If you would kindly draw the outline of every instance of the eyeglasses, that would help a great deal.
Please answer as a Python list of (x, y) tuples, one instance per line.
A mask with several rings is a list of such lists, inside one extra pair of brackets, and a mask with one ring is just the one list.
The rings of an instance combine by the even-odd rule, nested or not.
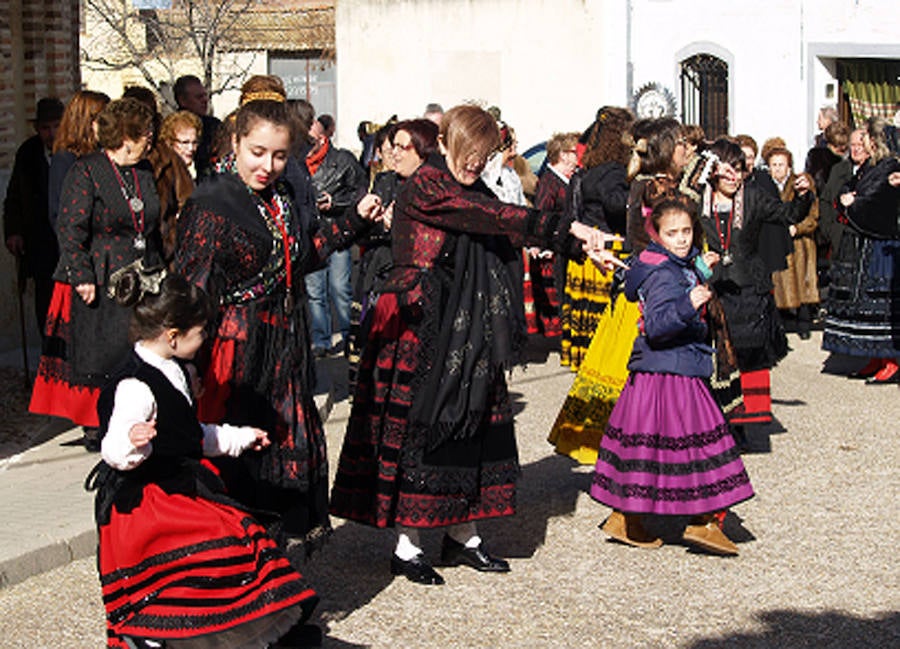
[(394, 150), (400, 150), (408, 152), (415, 148), (413, 143), (411, 142), (403, 144), (396, 142), (392, 144)]

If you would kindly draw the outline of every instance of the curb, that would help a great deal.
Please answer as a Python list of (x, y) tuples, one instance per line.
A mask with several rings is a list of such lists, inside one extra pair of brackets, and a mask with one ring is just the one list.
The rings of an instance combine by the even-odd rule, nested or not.
[(79, 532), (72, 538), (56, 542), (27, 552), (20, 556), (5, 560), (0, 562), (0, 589), (22, 582), (32, 577), (61, 567), (73, 561), (89, 557), (95, 554), (97, 546), (97, 534), (95, 529)]
[[(92, 509), (93, 498), (80, 489), (89, 469), (83, 469), (82, 464), (87, 465), (83, 456), (77, 459), (78, 467), (67, 488), (78, 490), (77, 502), (59, 503), (54, 500), (54, 465), (58, 457), (71, 451), (59, 451), (81, 437), (81, 428), (74, 427), (27, 451), (30, 465), (41, 466), (41, 477), (46, 476), (38, 485), (7, 483), (1, 490), (9, 501), (12, 495), (20, 493), (36, 499), (32, 505), (34, 514), (42, 510), (45, 517), (51, 513), (46, 510), (49, 503), (61, 508), (53, 521), (31, 524), (22, 513), (22, 508), (3, 517), (8, 528), (16, 534), (13, 538), (26, 539), (32, 541), (20, 544), (7, 538), (5, 542), (7, 553), (0, 547), (0, 555), (12, 555), (0, 559), (0, 589), (20, 583), (32, 577), (95, 554), (97, 546), (97, 532), (93, 524), (93, 513), (85, 517), (84, 507), (88, 501)], [(323, 423), (329, 418), (336, 400), (336, 386), (331, 367), (316, 364), (317, 385), (313, 399)], [(60, 528), (73, 528), (56, 538), (47, 534), (47, 530)], [(43, 544), (35, 548), (33, 541), (44, 537)], [(50, 494), (37, 494), (45, 488)], [(96, 454), (91, 464), (100, 458)], [(12, 504), (4, 501), (3, 508)], [(79, 515), (70, 515), (75, 510)]]

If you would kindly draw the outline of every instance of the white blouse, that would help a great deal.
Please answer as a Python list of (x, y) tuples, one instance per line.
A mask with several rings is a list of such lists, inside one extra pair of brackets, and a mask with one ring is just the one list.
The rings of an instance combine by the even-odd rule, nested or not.
[[(135, 378), (127, 378), (120, 381), (116, 389), (113, 410), (106, 433), (101, 444), (101, 456), (106, 463), (119, 470), (131, 470), (138, 466), (153, 453), (152, 441), (142, 448), (136, 448), (129, 439), (130, 429), (136, 424), (156, 419), (157, 405), (151, 390), (147, 384)], [(200, 423), (203, 433), (203, 453), (207, 456), (229, 455), (235, 458), (256, 441), (256, 433), (251, 427)], [(164, 358), (144, 347), (139, 342), (134, 345), (135, 352), (145, 362), (162, 372), (172, 385), (192, 404), (193, 399), (183, 371), (176, 361)]]

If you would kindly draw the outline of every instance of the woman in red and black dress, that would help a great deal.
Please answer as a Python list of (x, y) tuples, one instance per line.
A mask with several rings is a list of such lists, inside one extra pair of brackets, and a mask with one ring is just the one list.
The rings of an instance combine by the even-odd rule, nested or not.
[(254, 426), (266, 430), (273, 444), (262, 452), (221, 466), (232, 494), (245, 504), (279, 514), (285, 539), (311, 549), (321, 542), (330, 528), (327, 509), (328, 474), (324, 430), (313, 399), (314, 369), (307, 318), (304, 274), (320, 266), (332, 250), (350, 245), (367, 224), (354, 213), (313, 231), (310, 219), (303, 216), (281, 180), (297, 125), (278, 79), (271, 77), (255, 77), (248, 81), (277, 81), (274, 86), (254, 92), (245, 92), (235, 122), (234, 153), (226, 157), (219, 173), (200, 184), (186, 204), (179, 219), (175, 269), (209, 292), (219, 305), (207, 367), (203, 371), (203, 393), (198, 402), (201, 421)]
[[(508, 572), (508, 563), (487, 553), (474, 526), (477, 520), (512, 515), (515, 511), (515, 483), (519, 472), (511, 406), (504, 376), (525, 339), (520, 287), (514, 268), (523, 245), (549, 246), (558, 238), (556, 216), (496, 201), (479, 177), (489, 154), (498, 146), (499, 135), (492, 115), (470, 104), (449, 110), (442, 119), (439, 144), (443, 157), (433, 153), (400, 187), (393, 210), (392, 249), (394, 264), (366, 318), (371, 320), (331, 501), (331, 514), (376, 527), (399, 527), (399, 540), (391, 561), (391, 571), (418, 583), (439, 584), (444, 581), (426, 560), (418, 542), (418, 529), (447, 527), (441, 554), (444, 563), (464, 564), (483, 571)], [(573, 232), (602, 249), (601, 235), (577, 223)]]
[(161, 263), (161, 242), (158, 229), (160, 208), (150, 167), (143, 158), (152, 134), (152, 112), (135, 99), (122, 99), (109, 103), (97, 116), (97, 138), (102, 151), (86, 155), (76, 161), (66, 176), (60, 199), (57, 225), (61, 256), (54, 277), (56, 282), (47, 319), (46, 338), (29, 408), (30, 412), (64, 417), (85, 428), (85, 443), (92, 450), (97, 450), (96, 428), (98, 424), (96, 404), (99, 391), (128, 349), (127, 330), (129, 310), (118, 306), (106, 293), (109, 277), (115, 271), (139, 259), (148, 267)]
[[(533, 247), (526, 250), (526, 268), (531, 279), (525, 286), (526, 323), (530, 334), (540, 333), (547, 337), (559, 337), (562, 332), (560, 317), (560, 301), (557, 288), (562, 286), (564, 273), (551, 251)], [(547, 167), (538, 182), (534, 199), (534, 205), (537, 210), (561, 213), (565, 210), (566, 196), (569, 182), (577, 167), (577, 133), (556, 133), (547, 143)]]

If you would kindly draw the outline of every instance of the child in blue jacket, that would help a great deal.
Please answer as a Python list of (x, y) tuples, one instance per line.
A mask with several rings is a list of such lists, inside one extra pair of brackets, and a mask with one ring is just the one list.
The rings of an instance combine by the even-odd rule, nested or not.
[(651, 216), (655, 237), (626, 274), (625, 292), (629, 300), (638, 301), (642, 313), (628, 368), (631, 374), (612, 412), (600, 448), (590, 495), (614, 510), (601, 527), (612, 538), (637, 547), (659, 547), (663, 541), (647, 532), (641, 517), (646, 514), (692, 516), (684, 532), (684, 540), (716, 554), (737, 555), (738, 549), (720, 528), (727, 508), (753, 496), (750, 481), (722, 413), (707, 385), (713, 368), (705, 310), (712, 293), (705, 283), (719, 255), (710, 252), (701, 257), (694, 243), (696, 221), (680, 201), (664, 201), (655, 208)]

